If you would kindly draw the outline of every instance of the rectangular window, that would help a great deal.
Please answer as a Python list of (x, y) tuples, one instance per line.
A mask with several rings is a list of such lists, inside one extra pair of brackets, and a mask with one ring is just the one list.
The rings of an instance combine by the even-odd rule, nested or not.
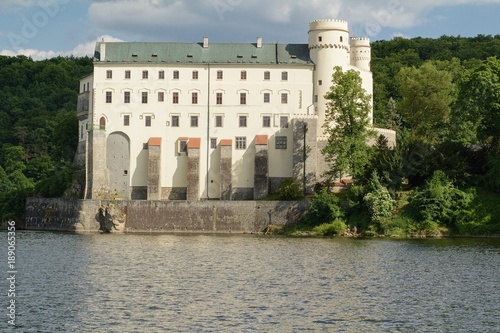
[(130, 92), (126, 91), (125, 93), (124, 91), (124, 103), (128, 104), (129, 102), (130, 104)]
[(174, 127), (179, 127), (179, 116), (177, 115), (172, 115), (171, 118), (171, 126)]
[(246, 80), (247, 78), (247, 72), (245, 71), (241, 71), (240, 75), (240, 79), (242, 80)]
[(198, 104), (198, 94), (197, 92), (193, 92), (192, 95), (192, 104)]
[(145, 69), (142, 73), (142, 78), (144, 79), (148, 79), (148, 71), (146, 70)]
[(317, 103), (318, 101), (318, 95), (315, 95), (314, 98), (314, 102)]
[(275, 145), (275, 149), (287, 149), (287, 137), (285, 136), (276, 136)]
[(281, 73), (281, 80), (283, 81), (287, 81), (288, 79), (288, 72), (284, 71)]
[(239, 127), (247, 127), (247, 116), (239, 116)]
[(112, 103), (112, 92), (106, 92), (106, 103)]
[(198, 127), (198, 116), (191, 116), (190, 119), (191, 127)]
[(179, 93), (177, 92), (173, 92), (172, 97), (172, 103), (174, 104), (178, 104), (179, 102)]
[(126, 70), (125, 73), (125, 79), (130, 79), (131, 77), (131, 72), (130, 70)]
[(222, 80), (223, 78), (223, 72), (222, 70), (218, 70), (217, 73), (217, 78), (218, 80)]
[(198, 71), (193, 71), (192, 74), (192, 78), (193, 80), (197, 80), (198, 78)]
[(240, 105), (246, 105), (246, 93), (240, 93)]
[(263, 125), (261, 126), (266, 127), (268, 128), (271, 127), (271, 117), (269, 116), (263, 116)]
[(185, 140), (180, 140), (179, 143), (179, 153), (186, 153), (187, 151), (187, 141)]
[(124, 121), (123, 125), (125, 126), (129, 126), (130, 122), (130, 116), (128, 115), (124, 115)]
[(147, 104), (148, 102), (148, 92), (142, 92), (142, 102), (143, 104)]
[(270, 80), (270, 73), (269, 71), (265, 71), (264, 74), (264, 80)]
[(162, 69), (162, 71), (159, 71), (159, 79), (164, 79), (165, 77), (165, 73)]
[(173, 79), (179, 79), (179, 71), (175, 70), (177, 71), (173, 71)]
[(264, 93), (264, 103), (270, 103), (270, 93)]
[(215, 118), (215, 127), (223, 127), (223, 119), (222, 115), (216, 115)]
[(112, 77), (112, 70), (107, 70), (106, 74), (106, 78), (109, 79), (113, 78)]
[(320, 85), (322, 85), (322, 80), (318, 80), (318, 85), (322, 86)]
[(242, 149), (246, 149), (246, 137), (236, 137), (235, 140), (235, 149), (242, 150)]
[(281, 103), (283, 104), (287, 104), (288, 102), (288, 94), (286, 93), (282, 93), (281, 96)]
[(164, 92), (158, 92), (158, 102), (164, 102)]
[(222, 93), (216, 93), (216, 104), (218, 105), (222, 105)]
[(280, 116), (280, 127), (284, 128), (288, 128), (288, 116)]
[(150, 116), (145, 116), (145, 126), (147, 127), (151, 127), (151, 121), (152, 117)]
[(216, 149), (217, 147), (217, 139), (215, 138), (211, 138), (210, 141), (210, 145), (211, 149)]

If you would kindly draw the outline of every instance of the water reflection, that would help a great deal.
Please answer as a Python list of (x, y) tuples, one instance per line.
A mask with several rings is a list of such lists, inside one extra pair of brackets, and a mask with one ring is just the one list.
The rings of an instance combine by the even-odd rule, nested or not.
[(291, 238), (250, 236), (164, 235), (80, 235), (45, 233), (20, 233), (19, 238), (19, 327), (14, 331), (25, 332), (301, 332), (494, 332), (500, 325), (498, 275), (500, 271), (499, 240), (364, 240)]

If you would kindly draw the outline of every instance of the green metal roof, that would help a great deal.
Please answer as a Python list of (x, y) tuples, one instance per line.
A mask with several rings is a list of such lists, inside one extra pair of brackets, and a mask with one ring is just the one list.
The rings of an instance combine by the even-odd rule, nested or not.
[[(202, 43), (156, 43), (134, 42), (106, 42), (105, 62), (133, 63), (134, 62), (140, 63), (195, 64), (211, 63), (230, 64), (281, 64), (296, 65), (312, 64), (309, 55), (308, 44), (262, 44), (262, 48), (257, 48), (256, 44), (248, 43), (210, 43), (207, 48), (204, 48)], [(100, 42), (96, 44), (95, 57), (96, 61), (100, 61), (101, 57), (100, 52)]]

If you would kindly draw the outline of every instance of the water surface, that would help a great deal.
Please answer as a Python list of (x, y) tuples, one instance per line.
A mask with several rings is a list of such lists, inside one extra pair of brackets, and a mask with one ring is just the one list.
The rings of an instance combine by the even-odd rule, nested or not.
[[(381, 240), (325, 239), (248, 236), (194, 235), (83, 235), (30, 232), (18, 232), (17, 317), (16, 329), (8, 328), (4, 315), (0, 327), (0, 331), (25, 332), (500, 332), (500, 239)], [(2, 296), (7, 288), (6, 280), (1, 279)], [(2, 258), (6, 258), (6, 248), (2, 244)], [(2, 304), (6, 306), (7, 301), (3, 295)], [(0, 233), (0, 237), (6, 239), (6, 233)]]

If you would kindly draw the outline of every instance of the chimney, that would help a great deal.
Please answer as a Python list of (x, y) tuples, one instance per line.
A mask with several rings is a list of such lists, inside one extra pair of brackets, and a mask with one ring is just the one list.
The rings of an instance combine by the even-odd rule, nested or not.
[(105, 60), (106, 46), (104, 39), (103, 37), (100, 43), (100, 51), (99, 49), (100, 55), (100, 59), (98, 60), (103, 61)]
[(203, 48), (208, 48), (208, 37), (203, 37)]
[(262, 48), (262, 37), (257, 37), (257, 48)]

